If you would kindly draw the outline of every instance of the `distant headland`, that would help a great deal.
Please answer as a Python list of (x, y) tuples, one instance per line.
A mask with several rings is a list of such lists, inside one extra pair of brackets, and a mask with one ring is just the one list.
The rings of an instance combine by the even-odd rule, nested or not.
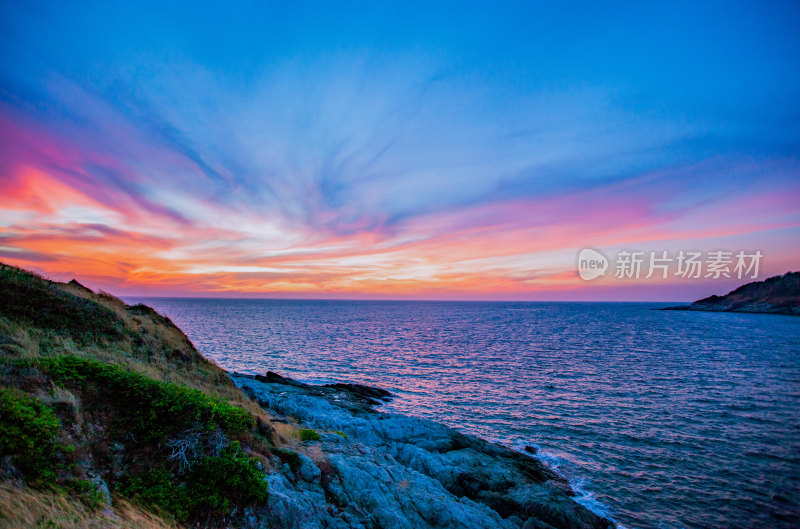
[(679, 310), (729, 312), (764, 313), (777, 314), (800, 315), (800, 272), (789, 272), (783, 275), (775, 276), (762, 281), (748, 283), (723, 296), (714, 295), (694, 302), (690, 305), (667, 307), (660, 310)]

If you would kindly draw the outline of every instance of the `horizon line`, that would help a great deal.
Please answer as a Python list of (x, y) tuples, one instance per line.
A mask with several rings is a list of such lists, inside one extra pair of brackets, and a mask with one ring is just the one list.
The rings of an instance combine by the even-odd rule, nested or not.
[(674, 300), (670, 301), (648, 300), (604, 300), (600, 299), (586, 300), (543, 300), (539, 299), (523, 300), (481, 299), (423, 299), (411, 298), (407, 299), (399, 298), (328, 298), (273, 297), (237, 296), (184, 296), (132, 295), (114, 295), (119, 298), (140, 299), (189, 299), (206, 300), (210, 299), (227, 300), (283, 301), (330, 301), (401, 302), (463, 303), (666, 303), (690, 303), (694, 301), (680, 301)]

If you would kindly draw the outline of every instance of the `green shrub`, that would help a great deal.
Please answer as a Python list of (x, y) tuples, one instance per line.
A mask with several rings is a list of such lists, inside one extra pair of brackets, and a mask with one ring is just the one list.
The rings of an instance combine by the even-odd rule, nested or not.
[(230, 513), (234, 506), (244, 506), (264, 502), (267, 497), (267, 485), (259, 461), (243, 452), (238, 442), (233, 442), (218, 456), (207, 456), (197, 462), (191, 469), (187, 476), (187, 489), (193, 509), (213, 515), (224, 515)]
[(217, 518), (230, 514), (233, 509), (264, 502), (267, 497), (267, 485), (259, 461), (243, 452), (238, 442), (232, 442), (217, 456), (207, 456), (197, 461), (185, 475), (175, 477), (163, 468), (152, 469), (139, 475), (127, 478), (118, 490), (122, 495), (139, 504), (169, 513), (180, 521)]
[(60, 430), (60, 423), (52, 410), (37, 399), (18, 390), (12, 389), (2, 389), (0, 393), (0, 455), (12, 457), (13, 462), (26, 476), (39, 481), (53, 481), (56, 477), (53, 468), (58, 445), (56, 438)]
[(87, 479), (73, 479), (69, 484), (69, 486), (74, 492), (78, 494), (82, 502), (87, 506), (93, 509), (97, 509), (104, 505), (106, 501), (106, 498), (102, 491), (91, 481)]
[(321, 437), (319, 433), (312, 429), (301, 429), (299, 432), (301, 441), (317, 441), (321, 439)]
[(245, 453), (238, 442), (232, 442), (217, 456), (206, 456), (197, 461), (185, 475), (172, 476), (165, 468), (151, 469), (139, 475), (127, 478), (118, 489), (122, 495), (139, 504), (167, 512), (179, 520), (216, 518), (230, 514), (233, 509), (264, 502), (267, 497), (267, 485), (259, 461)]
[(266, 485), (258, 460), (243, 452), (238, 442), (228, 443), (218, 455), (202, 455), (212, 449), (199, 445), (196, 460), (191, 461), (188, 470), (180, 469), (170, 474), (167, 455), (159, 448), (163, 440), (179, 438), (189, 431), (213, 432), (219, 430), (231, 436), (251, 431), (255, 424), (254, 418), (245, 410), (195, 389), (159, 381), (121, 367), (72, 356), (39, 359), (35, 364), (54, 382), (80, 394), (86, 409), (101, 410), (108, 419), (110, 428), (124, 438), (128, 455), (145, 458), (127, 469), (131, 474), (121, 482), (112, 484), (119, 493), (137, 503), (162, 510), (180, 520), (194, 520), (225, 515), (235, 508), (266, 499)]
[(336, 434), (344, 438), (344, 439), (348, 439), (348, 435), (342, 431), (333, 431), (332, 433)]
[(121, 494), (132, 501), (141, 505), (168, 513), (180, 520), (186, 519), (189, 515), (192, 506), (185, 488), (174, 484), (168, 471), (163, 468), (155, 468), (138, 475), (129, 477), (117, 488)]
[(38, 366), (58, 384), (67, 386), (79, 392), (95, 394), (97, 405), (113, 407), (117, 414), (117, 427), (120, 431), (133, 434), (138, 441), (161, 441), (169, 435), (198, 426), (209, 431), (218, 428), (229, 434), (234, 434), (250, 430), (254, 424), (254, 418), (247, 411), (217, 398), (210, 397), (201, 391), (181, 385), (157, 381), (144, 375), (115, 366), (72, 356), (62, 356), (40, 360)]

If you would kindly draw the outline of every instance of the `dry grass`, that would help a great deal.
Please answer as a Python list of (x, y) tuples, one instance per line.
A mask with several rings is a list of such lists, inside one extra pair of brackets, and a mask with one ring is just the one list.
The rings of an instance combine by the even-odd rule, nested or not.
[(35, 331), (21, 327), (0, 316), (0, 336), (4, 335), (7, 337), (0, 346), (0, 354), (11, 355), (22, 358), (34, 358), (39, 356), (39, 350), (37, 334)]
[(43, 387), (37, 394), (39, 399), (52, 407), (54, 405), (58, 405), (65, 406), (72, 410), (73, 414), (77, 417), (80, 413), (81, 405), (80, 400), (72, 392), (67, 389), (52, 383), (49, 391), (45, 391)]
[(297, 444), (300, 440), (299, 427), (293, 424), (281, 422), (274, 422), (270, 425), (274, 428), (277, 437), (281, 444)]
[(131, 529), (178, 529), (177, 525), (120, 499), (115, 500), (113, 513), (89, 509), (80, 502), (58, 493), (33, 490), (26, 487), (20, 487), (6, 483), (0, 483), (0, 527), (7, 529), (49, 528), (56, 529), (101, 529), (108, 528)]

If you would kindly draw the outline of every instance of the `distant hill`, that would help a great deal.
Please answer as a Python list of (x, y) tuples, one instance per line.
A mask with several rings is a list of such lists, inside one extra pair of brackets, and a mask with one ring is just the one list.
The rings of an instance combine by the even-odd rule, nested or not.
[(763, 313), (800, 315), (800, 272), (790, 272), (780, 276), (775, 276), (762, 281), (749, 283), (742, 286), (724, 296), (712, 296), (696, 301), (690, 305), (684, 306), (668, 307), (662, 310), (682, 310)]

